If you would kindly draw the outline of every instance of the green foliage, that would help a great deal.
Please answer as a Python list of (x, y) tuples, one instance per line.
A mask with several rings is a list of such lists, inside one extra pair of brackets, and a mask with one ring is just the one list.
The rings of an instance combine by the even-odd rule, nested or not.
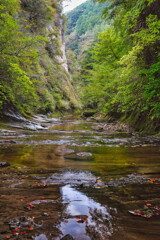
[(144, 98), (146, 102), (145, 106), (145, 110), (149, 110), (151, 115), (153, 118), (160, 117), (160, 55), (159, 57), (159, 62), (158, 60), (155, 64), (151, 65), (149, 69), (147, 69), (141, 70), (140, 74), (143, 76), (145, 76), (147, 80), (146, 82), (147, 82), (145, 86), (145, 90), (143, 94)]
[(97, 33), (101, 31), (106, 25), (104, 21), (101, 17), (101, 14), (105, 6), (107, 6), (107, 3), (103, 4), (104, 5), (95, 4), (93, 0), (88, 0), (67, 14), (67, 21), (66, 42), (66, 46), (68, 50), (72, 50), (73, 51), (77, 54), (79, 55), (79, 59), (83, 58), (83, 52), (87, 50), (94, 40)]
[[(61, 103), (66, 100), (64, 96), (66, 94), (65, 90), (61, 89), (63, 84), (65, 85), (70, 76), (66, 76), (66, 72), (62, 66), (58, 58), (62, 56), (60, 37), (61, 23), (61, 19), (59, 2), (56, 0), (5, 0), (0, 0), (0, 52), (1, 56), (0, 61), (0, 111), (6, 104), (9, 105), (14, 106), (24, 114), (29, 114), (33, 112), (41, 112), (45, 113), (54, 111), (58, 105), (63, 107), (65, 106)], [(67, 96), (67, 107), (73, 104), (71, 98)], [(71, 86), (68, 95), (74, 95), (74, 91)], [(56, 15), (56, 21), (54, 18)], [(59, 72), (58, 69), (62, 69)], [(76, 103), (76, 97), (74, 99)]]
[(94, 26), (99, 25), (101, 25), (103, 21), (101, 17), (101, 14), (104, 8), (105, 7), (109, 4), (107, 3), (101, 5), (97, 4), (95, 4), (93, 0), (89, 0), (74, 9), (67, 14), (68, 25), (67, 23), (67, 30), (66, 34), (68, 35), (74, 31), (75, 30), (78, 34), (79, 35), (85, 34), (87, 31), (92, 30), (93, 30)]
[[(27, 14), (26, 13), (27, 19), (27, 25), (29, 22), (29, 29), (30, 27), (32, 31), (35, 31), (36, 29), (40, 30), (38, 29), (45, 27), (49, 20), (52, 20), (53, 15), (54, 17), (54, 12), (52, 7), (49, 5), (49, 1), (39, 0), (21, 0), (21, 7)], [(24, 12), (23, 13), (24, 15)]]
[(26, 71), (29, 67), (31, 70), (31, 65), (37, 63), (39, 56), (38, 51), (34, 45), (39, 46), (45, 42), (45, 38), (38, 36), (33, 38), (25, 36), (21, 31), (17, 21), (14, 17), (14, 14), (17, 14), (20, 9), (19, 1), (15, 1), (15, 8), (11, 7), (11, 0), (7, 0), (5, 1), (1, 1), (0, 20), (0, 50), (1, 54), (0, 65), (0, 72), (1, 96), (1, 106), (5, 102), (11, 103), (15, 105), (22, 111), (29, 111), (29, 105), (34, 107), (34, 103), (36, 96), (34, 90), (34, 85)]
[[(84, 76), (81, 78), (83, 89), (81, 93), (82, 100), (85, 107), (97, 108), (97, 110), (105, 112), (109, 116), (115, 117), (130, 116), (130, 120), (135, 119), (134, 124), (138, 121), (159, 121), (160, 115), (160, 65), (159, 58), (157, 58), (157, 53), (159, 53), (160, 35), (160, 25), (158, 5), (158, 1), (137, 0), (129, 1), (130, 0), (120, 1), (110, 0), (110, 5), (105, 9), (104, 13), (107, 19), (111, 19), (109, 28), (99, 35), (98, 41), (93, 48), (90, 61), (87, 60), (86, 65), (83, 65), (83, 70)], [(103, 3), (107, 1), (99, 0)], [(155, 127), (158, 127), (156, 123)]]

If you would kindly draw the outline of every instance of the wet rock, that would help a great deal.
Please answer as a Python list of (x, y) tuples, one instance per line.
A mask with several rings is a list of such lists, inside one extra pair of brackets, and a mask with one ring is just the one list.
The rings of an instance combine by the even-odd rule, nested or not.
[(128, 133), (132, 131), (133, 131), (128, 125), (119, 123), (115, 124), (117, 123), (103, 123), (105, 124), (100, 124), (93, 126), (92, 125), (92, 129), (96, 130), (97, 131), (103, 131), (111, 133), (118, 132), (124, 132)]
[(56, 173), (51, 176), (46, 180), (45, 179), (45, 183), (54, 184), (71, 184), (82, 185), (82, 184), (86, 186), (87, 185), (91, 186), (95, 184), (96, 180), (96, 178), (91, 172), (87, 171), (63, 171), (60, 173)]
[(91, 117), (97, 112), (93, 111), (85, 111), (84, 113), (83, 111), (82, 117), (89, 118), (87, 117)]
[(91, 157), (92, 155), (92, 153), (88, 152), (81, 152), (76, 154), (78, 155), (76, 156), (85, 157)]
[(61, 240), (74, 240), (74, 238), (69, 234), (65, 235), (62, 239), (61, 237)]
[(25, 119), (22, 115), (14, 106), (6, 104), (3, 109), (3, 116), (6, 118), (8, 119), (6, 120), (11, 119), (17, 121), (25, 121)]
[(0, 144), (16, 144), (17, 142), (13, 140), (2, 140), (4, 141), (0, 141)]
[(3, 136), (16, 136), (17, 134), (17, 132), (15, 131), (8, 130), (4, 129), (0, 129), (0, 135)]
[(39, 224), (35, 223), (33, 219), (29, 217), (24, 216), (20, 216), (22, 217), (12, 219), (11, 221), (10, 219), (9, 225), (11, 229), (18, 229), (23, 227), (23, 228), (27, 227), (26, 228), (33, 226), (36, 227), (40, 227), (43, 225), (37, 225)]
[(48, 240), (48, 239), (45, 234), (40, 234), (40, 235), (35, 237), (34, 240)]
[(65, 147), (67, 146), (58, 146), (55, 150), (55, 155), (59, 156), (63, 156), (68, 155), (75, 152), (74, 151), (74, 150), (67, 148)]
[(47, 203), (45, 204), (50, 203), (54, 203), (58, 202), (55, 200), (45, 199), (43, 200), (36, 200), (31, 202), (31, 204), (36, 205), (42, 204), (43, 203)]
[(10, 164), (6, 162), (0, 162), (0, 169), (2, 167), (6, 167), (10, 166)]
[(65, 156), (66, 159), (69, 159), (77, 161), (89, 161), (94, 159), (93, 155), (91, 154), (93, 153), (87, 152), (79, 152), (81, 153), (71, 154), (69, 156)]
[(43, 126), (42, 125), (38, 123), (25, 120), (26, 121), (20, 122), (13, 122), (9, 123), (9, 125), (16, 128), (30, 130), (34, 131), (39, 130), (43, 130), (48, 129), (47, 127)]
[(107, 185), (110, 187), (122, 187), (127, 185), (136, 184), (140, 185), (147, 184), (156, 184), (160, 183), (160, 178), (151, 178), (138, 175), (134, 174), (131, 174), (125, 177), (121, 177), (116, 179), (110, 179), (106, 181)]

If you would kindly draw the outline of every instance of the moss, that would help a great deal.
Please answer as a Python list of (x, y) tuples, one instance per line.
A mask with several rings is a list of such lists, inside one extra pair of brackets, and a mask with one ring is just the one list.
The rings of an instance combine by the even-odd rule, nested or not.
[(158, 119), (153, 121), (153, 119), (152, 119), (144, 113), (138, 112), (133, 112), (129, 114), (125, 114), (120, 120), (122, 122), (124, 122), (130, 125), (132, 128), (141, 133), (150, 134), (155, 134), (155, 133), (160, 131), (160, 125)]

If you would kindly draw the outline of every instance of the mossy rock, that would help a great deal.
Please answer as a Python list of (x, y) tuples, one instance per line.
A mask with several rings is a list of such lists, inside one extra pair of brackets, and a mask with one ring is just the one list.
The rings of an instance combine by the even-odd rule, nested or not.
[(71, 154), (67, 156), (64, 157), (67, 159), (68, 159), (76, 161), (89, 161), (94, 160), (94, 155), (93, 157), (92, 153), (88, 152), (81, 152), (79, 153)]
[(96, 113), (96, 111), (94, 110), (87, 110), (89, 111), (85, 111), (82, 113), (82, 117), (85, 117), (86, 118), (94, 116)]

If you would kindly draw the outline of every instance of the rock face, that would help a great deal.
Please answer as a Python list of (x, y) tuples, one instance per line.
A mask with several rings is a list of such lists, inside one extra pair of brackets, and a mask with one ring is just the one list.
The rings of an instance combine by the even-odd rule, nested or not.
[[(69, 111), (80, 107), (79, 101), (71, 81), (71, 76), (68, 71), (67, 59), (65, 51), (64, 28), (64, 17), (62, 11), (62, 0), (56, 0), (52, 1), (48, 0), (20, 0), (20, 6), (16, 18), (22, 33), (33, 41), (37, 38), (37, 42), (32, 47), (32, 51), (36, 53), (37, 57), (36, 58), (35, 65), (30, 62), (21, 66), (24, 70), (31, 83), (33, 84), (33, 88), (32, 92), (34, 97), (31, 96), (31, 101), (23, 96), (23, 92), (18, 94), (14, 92), (13, 95), (13, 100), (4, 98), (2, 114), (0, 111), (0, 119), (4, 113), (8, 117), (16, 118), (19, 113), (15, 112), (15, 115), (12, 110), (12, 106), (24, 114), (37, 113), (48, 114), (57, 111)], [(30, 94), (26, 96), (30, 99)], [(18, 119), (22, 118), (19, 114)], [(24, 102), (20, 101), (25, 98)]]
[[(56, 12), (54, 16), (54, 19), (47, 24), (45, 37), (47, 37), (49, 41), (47, 43), (45, 49), (42, 49), (42, 52), (46, 51), (46, 54), (41, 58), (41, 62), (40, 66), (43, 73), (43, 79), (47, 84), (47, 89), (51, 98), (49, 99), (53, 99), (52, 104), (58, 109), (62, 108), (66, 110), (73, 108), (80, 107), (77, 96), (71, 83), (71, 77), (68, 71), (68, 67), (65, 48), (64, 29), (64, 25), (61, 1), (56, 1)], [(57, 103), (57, 93), (60, 96)], [(49, 86), (51, 82), (51, 89)]]

